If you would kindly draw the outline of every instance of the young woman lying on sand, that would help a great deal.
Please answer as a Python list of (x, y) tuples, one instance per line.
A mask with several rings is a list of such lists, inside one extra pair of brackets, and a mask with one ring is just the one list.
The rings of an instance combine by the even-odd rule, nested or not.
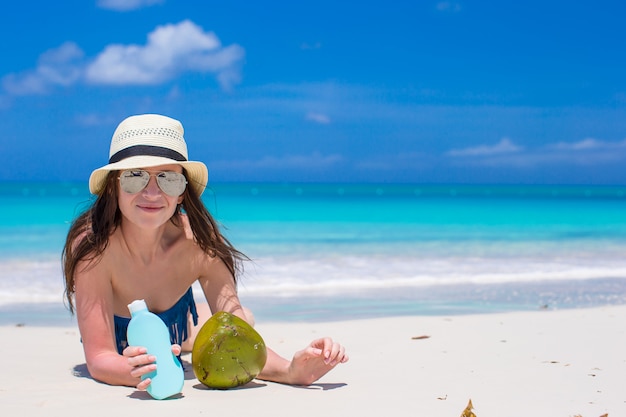
[[(236, 289), (236, 273), (239, 264), (245, 257), (226, 240), (200, 198), (208, 181), (208, 171), (203, 163), (188, 160), (182, 125), (176, 120), (164, 116), (147, 114), (130, 117), (121, 122), (112, 136), (109, 164), (92, 172), (89, 182), (90, 191), (98, 197), (91, 207), (77, 218), (70, 228), (63, 253), (66, 297), (71, 311), (76, 313), (88, 368), (92, 377), (107, 384), (135, 386), (144, 391), (150, 383), (150, 379), (140, 380), (141, 376), (156, 369), (155, 359), (142, 346), (127, 346), (126, 331), (129, 320), (128, 304), (137, 299), (144, 299), (151, 311), (159, 313), (170, 329), (173, 352), (177, 355), (193, 346), (194, 336), (193, 325), (199, 326), (210, 316), (210, 312), (227, 311), (251, 322), (253, 318), (241, 306)], [(290, 362), (269, 349), (265, 367), (257, 377), (266, 380), (297, 385), (309, 385), (348, 359), (343, 346), (329, 338), (319, 338), (297, 353)], [(190, 287), (196, 280), (200, 285), (209, 304), (197, 309)]]

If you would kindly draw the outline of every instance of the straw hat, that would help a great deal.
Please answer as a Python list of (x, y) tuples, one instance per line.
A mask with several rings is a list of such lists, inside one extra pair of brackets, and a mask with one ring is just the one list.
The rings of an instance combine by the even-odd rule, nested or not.
[(109, 164), (93, 171), (89, 180), (89, 187), (92, 194), (99, 194), (104, 187), (106, 177), (110, 171), (137, 168), (145, 168), (170, 164), (179, 164), (187, 170), (189, 185), (193, 187), (198, 195), (202, 194), (208, 182), (208, 170), (203, 162), (188, 161), (187, 146), (183, 136), (184, 132), (182, 124), (177, 120), (165, 116), (153, 114), (145, 114), (128, 117), (120, 123), (114, 133), (111, 141), (109, 157)]

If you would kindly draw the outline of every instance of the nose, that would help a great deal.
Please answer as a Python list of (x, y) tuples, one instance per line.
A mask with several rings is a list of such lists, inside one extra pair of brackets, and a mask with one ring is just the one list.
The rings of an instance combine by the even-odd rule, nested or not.
[(157, 183), (155, 175), (151, 175), (147, 186), (143, 189), (143, 194), (149, 196), (157, 196), (161, 194), (161, 191)]

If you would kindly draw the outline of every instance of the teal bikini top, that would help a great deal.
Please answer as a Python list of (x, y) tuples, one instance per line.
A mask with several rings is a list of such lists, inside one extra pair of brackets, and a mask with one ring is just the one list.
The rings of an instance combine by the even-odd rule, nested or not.
[[(164, 321), (169, 330), (171, 343), (180, 345), (189, 337), (188, 330), (188, 318), (190, 313), (192, 317), (194, 325), (198, 325), (198, 316), (195, 302), (193, 296), (192, 287), (169, 309), (160, 313), (154, 313)], [(130, 318), (126, 317), (122, 317), (114, 315), (114, 323), (116, 342), (118, 353), (122, 354), (122, 351), (128, 346), (127, 335), (127, 330)]]

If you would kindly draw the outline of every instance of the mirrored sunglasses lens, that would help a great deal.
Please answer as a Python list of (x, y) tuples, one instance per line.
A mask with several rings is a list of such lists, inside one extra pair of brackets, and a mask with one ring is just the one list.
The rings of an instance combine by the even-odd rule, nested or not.
[(157, 175), (157, 182), (162, 191), (171, 196), (180, 196), (184, 191), (186, 187), (187, 182), (185, 177), (183, 174), (175, 172), (162, 172)]
[(145, 171), (137, 170), (128, 170), (123, 172), (120, 176), (120, 185), (123, 191), (127, 193), (133, 194), (137, 193), (145, 188), (149, 181), (150, 177), (149, 173)]

